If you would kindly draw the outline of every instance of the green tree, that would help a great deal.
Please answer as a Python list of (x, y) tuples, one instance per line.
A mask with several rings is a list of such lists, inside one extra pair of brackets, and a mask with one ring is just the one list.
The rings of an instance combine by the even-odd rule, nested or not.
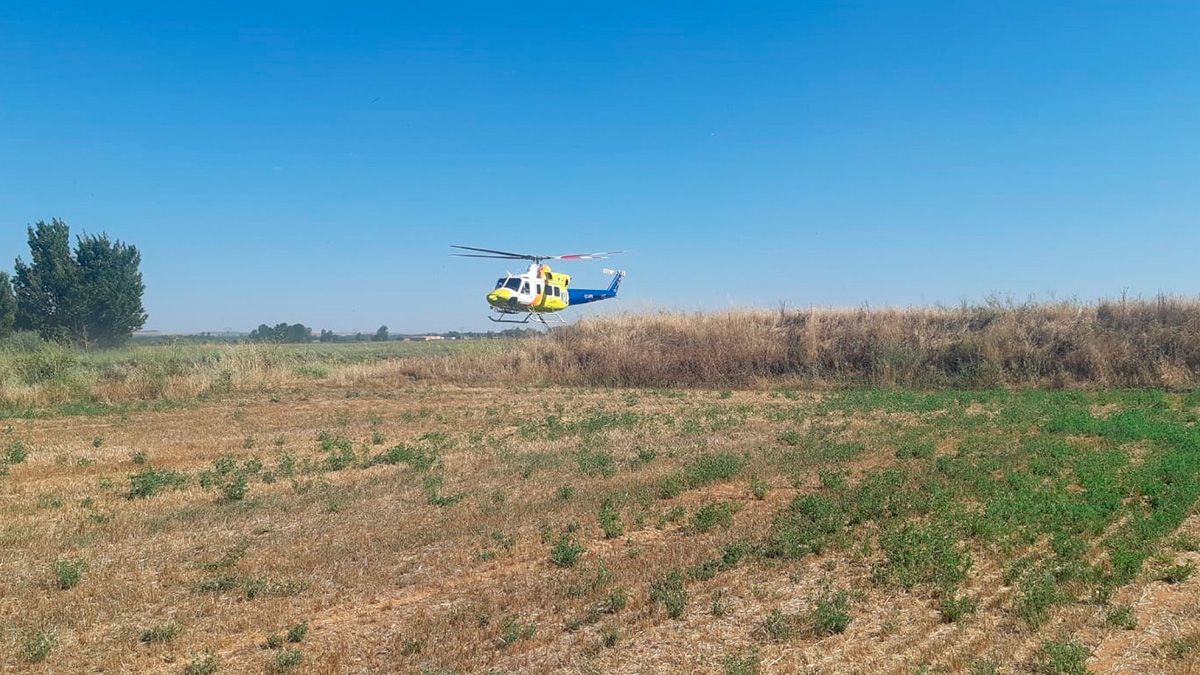
[(381, 325), (372, 337), (372, 341), (379, 342), (386, 342), (389, 338), (389, 334), (387, 325)]
[(293, 343), (306, 343), (310, 342), (312, 337), (311, 333), (311, 329), (298, 323), (290, 326), (283, 324), (285, 328), (286, 341)]
[(76, 258), (80, 271), (82, 301), (81, 309), (85, 343), (103, 346), (114, 346), (127, 341), (134, 331), (140, 329), (147, 319), (141, 300), (145, 288), (140, 271), (140, 254), (134, 246), (110, 240), (106, 234), (81, 236), (77, 239)]
[(27, 265), (20, 258), (16, 259), (14, 285), (17, 308), (15, 322), (17, 328), (37, 331), (43, 338), (65, 342), (72, 338), (73, 329), (78, 327), (78, 269), (71, 255), (69, 240), (69, 227), (63, 222), (55, 218), (48, 224), (39, 220), (35, 227), (28, 227), (28, 242), (31, 253), (31, 263)]
[(0, 338), (6, 337), (12, 333), (15, 325), (16, 309), (16, 302), (9, 276), (6, 272), (0, 272)]
[(300, 343), (311, 342), (312, 336), (311, 329), (301, 324), (290, 324), (283, 322), (272, 327), (262, 323), (250, 333), (249, 340), (257, 342)]
[(31, 257), (30, 264), (17, 258), (13, 283), (16, 301), (15, 326), (20, 329), (36, 330), (44, 339), (73, 343), (82, 346), (113, 346), (128, 340), (132, 333), (143, 326), (147, 317), (142, 304), (144, 288), (140, 271), (140, 254), (134, 246), (111, 240), (105, 234), (78, 236), (74, 253), (70, 247), (69, 226), (58, 218), (48, 223), (40, 221), (27, 229)]

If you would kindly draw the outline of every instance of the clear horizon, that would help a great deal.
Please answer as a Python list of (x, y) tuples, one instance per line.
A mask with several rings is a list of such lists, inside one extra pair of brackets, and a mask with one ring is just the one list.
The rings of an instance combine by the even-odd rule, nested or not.
[(450, 243), (552, 254), (617, 248), (636, 252), (604, 262), (563, 265), (581, 287), (605, 285), (604, 265), (629, 271), (619, 299), (568, 311), (567, 320), (611, 312), (825, 306), (956, 304), (989, 296), (1096, 299), (1129, 295), (1198, 294), (1194, 253), (1200, 248), (1200, 135), (1200, 6), (1190, 3), (1118, 4), (1021, 2), (991, 7), (938, 3), (863, 8), (816, 2), (670, 8), (622, 2), (597, 8), (470, 4), (324, 6), (310, 2), (281, 6), (42, 3), (17, 2), (0, 8), (0, 270), (27, 256), (25, 225), (59, 216), (77, 233), (104, 231), (142, 250), (148, 330), (193, 333), (299, 322), (318, 330), (412, 333), (504, 329), (487, 321), (484, 295), (505, 268), (501, 261), (450, 258)]

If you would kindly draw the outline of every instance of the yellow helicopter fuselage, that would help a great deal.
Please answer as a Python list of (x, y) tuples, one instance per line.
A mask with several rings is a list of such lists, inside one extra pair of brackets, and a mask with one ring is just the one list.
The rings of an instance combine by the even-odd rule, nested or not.
[(565, 309), (570, 305), (568, 288), (570, 281), (570, 275), (553, 272), (548, 265), (535, 264), (524, 274), (499, 279), (495, 288), (487, 294), (487, 302), (496, 310), (506, 313), (551, 313)]

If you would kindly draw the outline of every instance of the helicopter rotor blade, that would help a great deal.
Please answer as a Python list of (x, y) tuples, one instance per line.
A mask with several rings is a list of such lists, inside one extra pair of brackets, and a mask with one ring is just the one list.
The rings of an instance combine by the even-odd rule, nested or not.
[(626, 251), (616, 251), (554, 255), (541, 255), (518, 253), (474, 247), (457, 245), (451, 245), (452, 248), (477, 252), (472, 254), (466, 254), (452, 253), (453, 256), (468, 257), (497, 258), (515, 260), (527, 260), (538, 262), (545, 260), (561, 260), (565, 261), (576, 260), (600, 260), (616, 254), (627, 253)]
[(539, 257), (528, 254), (516, 253), (489, 249), (465, 246), (457, 245), (451, 245), (452, 248), (474, 251), (485, 253), (497, 254), (500, 256), (516, 259), (533, 259)]
[(567, 260), (583, 260), (604, 259), (612, 255), (624, 253), (626, 251), (610, 251), (608, 252), (603, 252), (576, 254), (568, 254), (556, 256), (546, 256), (550, 259)]

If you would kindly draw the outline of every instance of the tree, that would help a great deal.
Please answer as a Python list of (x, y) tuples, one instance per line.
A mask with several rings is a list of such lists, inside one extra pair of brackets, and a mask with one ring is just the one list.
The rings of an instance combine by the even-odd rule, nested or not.
[(12, 333), (15, 325), (16, 309), (16, 300), (12, 288), (9, 275), (5, 272), (0, 272), (0, 338), (6, 337)]
[(86, 341), (101, 346), (113, 346), (128, 340), (132, 333), (143, 326), (147, 318), (141, 300), (145, 288), (140, 271), (140, 254), (136, 248), (118, 241), (111, 241), (105, 234), (80, 236), (77, 241), (76, 258), (80, 271), (83, 299), (81, 308)]
[(31, 263), (27, 266), (19, 257), (15, 264), (15, 277), (13, 282), (17, 304), (15, 323), (18, 328), (37, 331), (42, 337), (51, 340), (66, 341), (72, 338), (73, 329), (78, 328), (78, 269), (71, 256), (69, 244), (69, 227), (63, 222), (54, 218), (50, 224), (39, 221), (35, 227), (28, 227), (28, 243), (31, 253)]
[(283, 322), (273, 327), (263, 324), (249, 334), (249, 340), (257, 342), (304, 343), (310, 342), (312, 338), (311, 329), (301, 324), (290, 324)]
[(283, 324), (285, 328), (286, 341), (293, 343), (304, 343), (311, 342), (311, 329), (298, 323), (290, 326)]
[(78, 236), (75, 251), (71, 252), (69, 226), (64, 222), (54, 218), (50, 223), (40, 221), (27, 229), (31, 258), (29, 265), (17, 258), (13, 283), (17, 305), (15, 321), (16, 328), (35, 330), (45, 339), (72, 343), (82, 346), (113, 346), (127, 341), (133, 332), (143, 326), (147, 317), (142, 304), (144, 288), (140, 271), (140, 254), (134, 246), (111, 240), (105, 234)]
[(388, 327), (382, 324), (372, 337), (372, 341), (379, 342), (384, 342), (388, 341), (389, 337)]

